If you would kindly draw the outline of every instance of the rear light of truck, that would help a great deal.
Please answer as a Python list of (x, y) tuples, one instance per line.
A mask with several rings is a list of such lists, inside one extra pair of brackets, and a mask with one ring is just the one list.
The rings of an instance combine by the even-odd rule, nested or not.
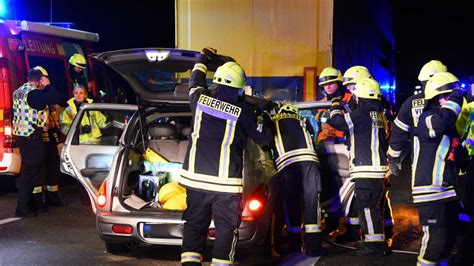
[(112, 226), (112, 230), (114, 233), (121, 234), (132, 234), (133, 232), (133, 227), (129, 225), (119, 224), (115, 224)]
[(15, 146), (15, 141), (13, 135), (13, 126), (12, 122), (13, 114), (12, 109), (5, 109), (3, 115), (3, 128), (4, 138), (3, 142), (4, 152), (7, 153), (12, 153)]
[(105, 207), (106, 203), (107, 203), (106, 190), (106, 178), (102, 183), (99, 189), (97, 200), (97, 203), (98, 207), (102, 208)]

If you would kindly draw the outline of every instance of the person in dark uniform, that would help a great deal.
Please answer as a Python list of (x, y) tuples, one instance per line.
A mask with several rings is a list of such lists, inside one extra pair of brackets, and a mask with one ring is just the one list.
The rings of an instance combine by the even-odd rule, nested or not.
[(305, 119), (298, 115), (298, 111), (296, 107), (290, 104), (285, 104), (280, 109), (277, 115), (271, 117), (275, 125), (275, 145), (277, 157), (275, 161), (279, 178), (281, 181), (281, 191), (288, 218), (287, 230), (288, 228), (289, 248), (290, 252), (300, 252), (301, 248), (302, 208), (304, 213), (304, 245), (306, 255), (313, 256), (322, 256), (327, 254), (321, 245), (321, 222), (319, 200), (319, 193), (321, 189), (318, 157), (312, 143), (312, 137), (309, 130), (312, 130), (310, 125), (306, 123)]
[(43, 128), (47, 125), (48, 113), (48, 105), (59, 104), (60, 100), (58, 91), (50, 85), (47, 71), (43, 67), (37, 66), (29, 71), (28, 76), (28, 82), (13, 92), (13, 133), (16, 137), (17, 144), (20, 150), (22, 161), (22, 168), (15, 215), (21, 217), (30, 217), (37, 216), (37, 210), (43, 206), (42, 195), (41, 176), (41, 172), (44, 155), (44, 147), (42, 139)]
[(243, 89), (246, 85), (244, 72), (241, 66), (234, 62), (226, 62), (217, 69), (213, 78), (213, 82), (216, 89), (215, 95), (211, 95), (211, 91), (207, 89), (206, 76), (208, 64), (219, 60), (213, 48), (204, 48), (193, 69), (190, 80), (190, 105), (193, 115), (191, 136), (179, 183), (187, 188), (187, 209), (183, 214), (184, 226), (181, 259), (182, 265), (200, 265), (210, 223), (213, 217), (217, 232), (214, 244), (212, 263), (218, 265), (233, 264), (242, 212), (242, 185), (243, 151), (249, 137), (261, 144), (268, 145), (272, 142), (271, 129), (264, 126), (258, 126), (255, 112), (243, 99)]
[(418, 210), (420, 223), (423, 233), (418, 260), (418, 265), (445, 265), (457, 238), (458, 215), (462, 209), (456, 192), (459, 168), (458, 164), (464, 158), (458, 158), (459, 141), (460, 137), (454, 124), (461, 110), (464, 92), (459, 85), (459, 80), (452, 74), (448, 72), (434, 74), (427, 82), (424, 94), (426, 106), (419, 118), (417, 133), (419, 141), (419, 155), (422, 159), (412, 166), (415, 174), (412, 186), (413, 201)]
[(379, 204), (381, 200), (384, 189), (384, 179), (388, 169), (386, 154), (387, 149), (386, 136), (386, 122), (384, 121), (383, 108), (380, 102), (381, 96), (379, 84), (374, 80), (370, 78), (364, 78), (357, 83), (353, 92), (358, 106), (350, 113), (342, 114), (340, 107), (341, 97), (332, 100), (332, 105), (329, 122), (335, 128), (339, 130), (343, 130), (349, 133), (350, 143), (350, 178), (355, 182), (355, 199), (357, 204), (360, 222), (365, 234), (364, 239), (363, 246), (357, 250), (357, 256), (383, 256), (386, 252), (384, 242), (383, 226), (381, 210)]

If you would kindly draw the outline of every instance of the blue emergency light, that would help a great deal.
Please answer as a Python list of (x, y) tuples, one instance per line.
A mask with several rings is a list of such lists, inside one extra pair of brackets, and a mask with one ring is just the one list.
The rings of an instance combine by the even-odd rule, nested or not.
[(5, 17), (7, 13), (7, 9), (6, 4), (4, 0), (0, 0), (0, 18), (5, 18)]

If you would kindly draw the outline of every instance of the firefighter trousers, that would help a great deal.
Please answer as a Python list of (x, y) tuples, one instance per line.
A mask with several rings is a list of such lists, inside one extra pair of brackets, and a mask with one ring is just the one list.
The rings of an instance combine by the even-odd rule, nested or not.
[(425, 205), (417, 206), (420, 224), (422, 227), (423, 235), (418, 258), (417, 265), (433, 265), (447, 260), (451, 252), (456, 241), (457, 234), (458, 218), (461, 208), (460, 202), (456, 200), (457, 201), (432, 203)]
[(46, 186), (46, 191), (53, 192), (58, 192), (58, 178), (60, 174), (60, 163), (57, 145), (55, 142), (45, 142), (44, 145), (45, 146), (44, 151), (44, 160), (45, 158), (44, 167), (44, 174), (45, 178), (44, 183)]
[(462, 202), (468, 215), (469, 215), (470, 221), (466, 226), (467, 227), (461, 239), (460, 245), (458, 248), (457, 256), (456, 261), (457, 259), (459, 265), (474, 265), (474, 255), (472, 251), (472, 244), (474, 241), (474, 183), (474, 156), (470, 156), (468, 163), (466, 177), (464, 186), (464, 190)]
[(24, 137), (17, 137), (17, 143), (19, 147), (22, 161), (22, 168), (17, 199), (17, 211), (26, 211), (31, 210), (31, 205), (33, 189), (36, 187), (41, 186), (41, 172), (44, 156), (44, 147), (42, 139), (36, 139)]
[(301, 235), (302, 211), (303, 211), (305, 234), (304, 239), (306, 251), (310, 253), (314, 250), (321, 250), (320, 208), (319, 203), (319, 191), (321, 190), (319, 168), (317, 162), (307, 162), (300, 162), (294, 163), (286, 167), (279, 173), (282, 184), (281, 191), (286, 211), (288, 215), (288, 222), (287, 220), (289, 239), (289, 250), (295, 252), (301, 250)]
[(238, 237), (238, 229), (240, 225), (242, 212), (242, 198), (241, 194), (228, 194), (207, 192), (190, 189), (187, 189), (187, 208), (183, 214), (183, 220), (185, 220), (183, 234), (183, 240), (181, 258), (182, 265), (200, 265), (202, 261), (202, 257), (208, 233), (208, 229), (212, 218), (214, 222), (216, 233), (212, 255), (213, 255), (213, 262), (227, 264), (233, 263)]
[(384, 179), (368, 178), (358, 178), (354, 179), (355, 185), (355, 199), (358, 209), (359, 219), (361, 226), (364, 231), (364, 244), (374, 246), (383, 247), (384, 239), (382, 217), (380, 203), (384, 190)]

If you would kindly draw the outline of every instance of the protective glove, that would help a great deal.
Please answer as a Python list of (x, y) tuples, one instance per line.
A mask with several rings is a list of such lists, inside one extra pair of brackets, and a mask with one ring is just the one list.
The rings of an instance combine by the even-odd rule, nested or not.
[(389, 163), (389, 174), (391, 175), (398, 176), (401, 169), (401, 163)]
[(206, 48), (202, 48), (201, 54), (202, 54), (210, 61), (216, 57), (217, 51), (216, 49), (209, 47), (204, 47)]

